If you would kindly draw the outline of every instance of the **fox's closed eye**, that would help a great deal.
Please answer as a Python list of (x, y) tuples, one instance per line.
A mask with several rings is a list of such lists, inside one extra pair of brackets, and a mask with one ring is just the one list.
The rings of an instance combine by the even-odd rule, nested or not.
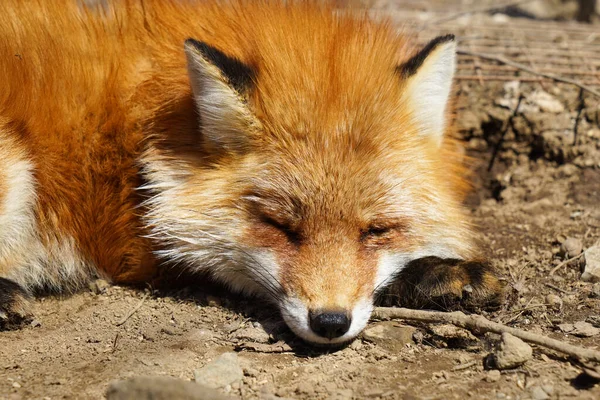
[(385, 227), (373, 226), (364, 231), (363, 232), (363, 236), (366, 237), (380, 237), (390, 233), (393, 228), (389, 227)]
[(299, 232), (292, 225), (285, 222), (266, 215), (261, 216), (261, 222), (266, 225), (282, 233), (286, 236), (290, 243), (297, 245), (301, 243), (301, 236)]
[(394, 233), (395, 227), (389, 226), (377, 226), (375, 225), (361, 231), (360, 237), (362, 242), (368, 245), (375, 245), (382, 244), (390, 240)]

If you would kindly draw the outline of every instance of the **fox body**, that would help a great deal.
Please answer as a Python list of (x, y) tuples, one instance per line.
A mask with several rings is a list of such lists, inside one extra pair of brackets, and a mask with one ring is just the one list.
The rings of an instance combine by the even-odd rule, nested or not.
[(392, 284), (414, 297), (432, 298), (447, 293), (460, 294), (464, 285), (472, 285), (471, 295), (483, 301), (499, 296), (499, 283), (484, 263), (466, 262), (476, 257), (471, 230), (462, 202), (468, 187), (459, 146), (449, 137), (449, 99), (455, 60), (454, 37), (441, 37), (419, 50), (388, 22), (374, 22), (364, 15), (343, 14), (324, 3), (295, 1), (110, 1), (91, 8), (79, 1), (3, 0), (0, 6), (0, 318), (19, 312), (26, 294), (41, 289), (73, 291), (97, 275), (121, 284), (148, 282), (174, 264), (193, 272), (206, 272), (238, 291), (257, 294), (275, 301), (291, 330), (311, 343), (340, 343), (354, 338), (367, 324), (376, 295)]

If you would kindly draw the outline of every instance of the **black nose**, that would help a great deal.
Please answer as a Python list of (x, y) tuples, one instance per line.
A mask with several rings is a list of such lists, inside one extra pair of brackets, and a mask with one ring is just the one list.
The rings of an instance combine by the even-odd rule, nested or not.
[(332, 339), (343, 336), (349, 329), (351, 324), (351, 320), (346, 313), (337, 311), (317, 311), (317, 312), (309, 312), (310, 326), (314, 333), (324, 338)]

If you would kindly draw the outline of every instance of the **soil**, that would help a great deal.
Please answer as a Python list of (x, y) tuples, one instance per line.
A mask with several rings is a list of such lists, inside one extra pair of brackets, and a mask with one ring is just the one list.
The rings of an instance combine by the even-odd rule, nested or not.
[[(321, 351), (295, 341), (274, 310), (257, 300), (238, 298), (217, 287), (198, 284), (172, 292), (97, 285), (88, 291), (63, 297), (49, 296), (38, 298), (33, 305), (35, 320), (21, 330), (0, 332), (0, 399), (34, 399), (103, 398), (110, 382), (136, 376), (164, 375), (194, 381), (194, 372), (224, 353), (236, 351), (245, 377), (219, 390), (232, 396), (246, 398), (349, 399), (353, 398), (418, 399), (486, 398), (505, 399), (600, 398), (600, 383), (582, 374), (580, 367), (560, 354), (534, 346), (533, 358), (517, 369), (499, 371), (487, 368), (486, 357), (498, 343), (499, 335), (458, 335), (420, 323), (411, 329), (394, 322), (337, 351)], [(560, 245), (568, 237), (578, 239), (586, 249), (600, 240), (600, 99), (586, 94), (581, 104), (578, 89), (569, 85), (546, 83), (487, 82), (484, 86), (475, 81), (458, 83), (457, 124), (473, 164), (475, 189), (467, 202), (480, 229), (483, 249), (507, 281), (507, 302), (501, 309), (482, 313), (492, 320), (590, 348), (600, 348), (600, 334), (582, 338), (569, 333), (563, 324), (587, 321), (598, 327), (600, 310), (600, 285), (580, 280), (583, 256), (566, 264), (551, 275), (550, 271), (564, 260)], [(537, 101), (541, 91), (551, 99), (550, 104)], [(513, 113), (520, 94), (524, 96), (517, 114)], [(385, 340), (388, 334), (398, 340)]]

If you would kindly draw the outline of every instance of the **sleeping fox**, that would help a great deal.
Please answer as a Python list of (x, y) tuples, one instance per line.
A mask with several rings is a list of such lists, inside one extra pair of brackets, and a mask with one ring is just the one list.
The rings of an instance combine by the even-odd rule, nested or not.
[(451, 296), (482, 305), (500, 300), (502, 288), (490, 266), (478, 260), (468, 213), (461, 203), (469, 187), (460, 149), (450, 136), (451, 108), (448, 104), (455, 65), (455, 37), (438, 37), (420, 49), (389, 22), (369, 20), (368, 16), (339, 12), (330, 3), (311, 1), (232, 0), (228, 1), (110, 0), (91, 7), (78, 0), (2, 0), (0, 8), (0, 326), (25, 313), (28, 296), (41, 290), (74, 291), (98, 276), (123, 285), (149, 282), (179, 265), (191, 273), (205, 272), (234, 290), (271, 299), (292, 331), (308, 342), (329, 345), (347, 342), (357, 336), (368, 322), (375, 300), (391, 287), (402, 305), (422, 306), (433, 299)]

